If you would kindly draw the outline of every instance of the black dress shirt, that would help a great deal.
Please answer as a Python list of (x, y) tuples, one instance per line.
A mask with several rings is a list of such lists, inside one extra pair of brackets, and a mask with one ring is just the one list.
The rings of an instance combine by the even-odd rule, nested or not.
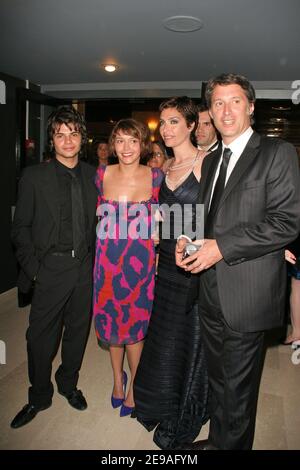
[(71, 178), (69, 173), (70, 171), (74, 172), (81, 182), (83, 201), (83, 205), (85, 216), (85, 231), (87, 231), (87, 209), (86, 211), (87, 204), (81, 177), (80, 162), (72, 169), (68, 168), (56, 159), (55, 162), (59, 188), (60, 214), (59, 230), (58, 245), (56, 246), (54, 251), (62, 251), (60, 252), (71, 251), (73, 248), (73, 239), (72, 216)]

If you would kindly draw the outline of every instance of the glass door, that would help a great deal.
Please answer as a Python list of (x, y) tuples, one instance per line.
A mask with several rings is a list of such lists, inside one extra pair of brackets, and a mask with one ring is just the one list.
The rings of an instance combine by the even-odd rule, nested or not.
[(47, 95), (35, 92), (29, 89), (18, 88), (17, 104), (18, 108), (17, 114), (18, 118), (17, 126), (16, 147), (16, 171), (17, 179), (19, 179), (22, 169), (31, 165), (37, 164), (47, 158), (47, 150), (46, 146), (47, 140), (46, 131), (47, 119), (51, 112), (58, 106), (64, 104), (71, 104), (70, 100), (63, 100)]

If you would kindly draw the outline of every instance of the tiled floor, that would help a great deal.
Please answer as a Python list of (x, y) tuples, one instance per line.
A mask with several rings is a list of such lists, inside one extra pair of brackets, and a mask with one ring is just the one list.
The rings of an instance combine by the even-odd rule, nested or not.
[[(17, 309), (16, 289), (0, 295), (0, 340), (4, 341), (6, 346), (6, 364), (0, 366), (0, 449), (48, 449), (145, 450), (158, 450), (152, 440), (152, 435), (139, 425), (135, 419), (119, 417), (118, 410), (113, 410), (110, 405), (110, 396), (112, 385), (112, 376), (108, 352), (99, 348), (92, 328), (80, 376), (79, 388), (83, 390), (88, 402), (88, 409), (82, 412), (72, 409), (63, 397), (55, 393), (52, 407), (38, 414), (34, 420), (24, 427), (16, 430), (10, 429), (10, 421), (19, 410), (27, 401), (27, 389), (28, 385), (27, 372), (25, 335), (29, 309)], [(290, 347), (276, 345), (268, 347), (261, 385), (257, 417), (256, 433), (254, 445), (254, 449), (300, 449), (300, 365), (292, 364)], [(205, 438), (208, 432), (208, 424), (201, 430), (200, 437)], [(59, 363), (59, 354), (54, 363), (54, 372)], [(300, 353), (295, 362), (300, 362)]]

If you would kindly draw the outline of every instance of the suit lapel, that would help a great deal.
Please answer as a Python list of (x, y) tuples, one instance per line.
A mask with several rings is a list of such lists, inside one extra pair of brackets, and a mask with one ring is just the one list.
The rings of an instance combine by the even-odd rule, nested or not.
[(220, 158), (222, 150), (222, 144), (209, 157), (210, 163), (205, 175), (204, 173), (201, 177), (202, 186), (201, 184), (202, 189), (200, 193), (200, 203), (203, 203), (205, 206), (205, 217), (207, 216), (210, 198), (213, 183), (215, 175)]
[(59, 222), (60, 201), (59, 196), (59, 189), (57, 177), (55, 167), (55, 161), (50, 161), (49, 163), (45, 163), (44, 172), (43, 176), (41, 179), (41, 189), (44, 194), (51, 213), (57, 225)]
[(243, 176), (244, 174), (255, 158), (259, 150), (260, 138), (259, 134), (254, 132), (250, 138), (243, 152), (237, 162), (229, 178), (224, 190), (220, 203), (219, 208), (222, 204)]

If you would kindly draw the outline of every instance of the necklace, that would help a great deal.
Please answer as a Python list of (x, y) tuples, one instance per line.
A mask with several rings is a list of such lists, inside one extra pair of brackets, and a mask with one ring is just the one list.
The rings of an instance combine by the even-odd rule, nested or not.
[[(168, 169), (166, 173), (165, 180), (167, 185), (171, 190), (175, 190), (188, 176), (192, 171), (197, 160), (199, 155), (199, 151), (197, 151), (197, 153), (195, 157), (194, 158), (180, 164), (175, 165), (171, 165)], [(170, 180), (169, 176), (169, 172), (184, 168), (186, 168), (188, 165), (188, 170), (181, 176), (175, 180), (174, 179)]]
[(199, 150), (194, 158), (181, 162), (183, 163), (176, 164), (172, 163), (168, 169), (168, 171), (175, 171), (186, 167), (190, 167), (197, 159), (199, 152)]

